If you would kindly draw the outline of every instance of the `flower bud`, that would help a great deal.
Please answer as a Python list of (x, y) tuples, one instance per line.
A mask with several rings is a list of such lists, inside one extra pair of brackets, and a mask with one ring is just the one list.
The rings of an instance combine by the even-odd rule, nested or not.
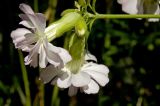
[(87, 25), (84, 19), (82, 17), (77, 23), (75, 26), (75, 30), (78, 36), (82, 36), (85, 35), (85, 34), (87, 30)]

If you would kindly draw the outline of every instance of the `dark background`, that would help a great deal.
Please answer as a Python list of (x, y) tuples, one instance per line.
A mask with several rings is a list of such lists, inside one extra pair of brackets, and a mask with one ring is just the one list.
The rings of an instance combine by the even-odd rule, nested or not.
[[(75, 101), (77, 106), (119, 106), (160, 106), (160, 73), (159, 75), (160, 67), (160, 26), (159, 22), (152, 22), (150, 23), (145, 20), (129, 19), (107, 19), (105, 20), (97, 20), (93, 25), (88, 42), (88, 48), (91, 53), (95, 55), (98, 59), (98, 63), (104, 64), (108, 66), (110, 70), (110, 81), (105, 87), (101, 88), (99, 94), (93, 95), (86, 95), (79, 92), (76, 97), (70, 98), (67, 94), (67, 90), (61, 90), (59, 94), (61, 106), (68, 106)], [(15, 88), (15, 79), (18, 81), (23, 90), (24, 90), (18, 54), (17, 50), (15, 49), (10, 36), (11, 31), (19, 27), (18, 22), (19, 24), (20, 20), (18, 14), (22, 12), (19, 9), (19, 4), (23, 2), (28, 4), (33, 7), (35, 2), (31, 0), (1, 0), (0, 3), (0, 69), (0, 106), (6, 104), (10, 104), (10, 106), (21, 106), (20, 98)], [(116, 0), (97, 0), (96, 6), (96, 10), (100, 13), (124, 14), (121, 10), (121, 6), (117, 4)], [(33, 101), (38, 89), (36, 85), (35, 77), (36, 79), (39, 74), (38, 69), (34, 69), (27, 66), (28, 73), (30, 85), (32, 101)], [(58, 1), (57, 5), (55, 9), (55, 16), (53, 17), (56, 21), (60, 17), (60, 13), (64, 10), (68, 8), (74, 8), (74, 0), (56, 0)], [(50, 106), (51, 97), (53, 86), (46, 84), (45, 87), (45, 106)], [(39, 12), (44, 12), (48, 6), (48, 0), (38, 0)], [(59, 38), (57, 42), (63, 39)], [(58, 43), (56, 44), (61, 46), (63, 45)], [(139, 102), (142, 105), (138, 105)]]

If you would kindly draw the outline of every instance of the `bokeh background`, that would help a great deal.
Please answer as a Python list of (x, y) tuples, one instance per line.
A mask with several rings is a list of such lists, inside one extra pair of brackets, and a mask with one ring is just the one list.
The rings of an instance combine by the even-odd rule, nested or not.
[[(93, 25), (89, 38), (88, 43), (88, 50), (97, 57), (99, 63), (104, 64), (109, 67), (110, 71), (109, 75), (110, 81), (105, 87), (101, 88), (99, 93), (95, 95), (87, 95), (82, 93), (78, 93), (75, 97), (69, 97), (67, 93), (68, 89), (60, 90), (58, 95), (59, 99), (59, 105), (62, 106), (160, 106), (160, 73), (159, 75), (160, 67), (160, 22), (150, 22), (150, 24), (147, 20), (129, 19), (109, 19), (101, 20), (103, 19), (95, 21)], [(0, 3), (0, 106), (22, 106), (22, 99), (20, 96), (20, 92), (24, 92), (24, 88), (22, 74), (19, 60), (18, 51), (15, 49), (10, 36), (11, 31), (19, 27), (18, 22), (19, 24), (20, 20), (18, 14), (22, 12), (19, 9), (19, 3), (26, 3), (30, 5), (36, 11), (44, 13), (48, 18), (48, 23), (56, 20), (60, 18), (60, 13), (64, 10), (70, 8), (74, 8), (74, 0), (1, 0)], [(39, 72), (38, 68), (34, 70), (32, 67), (26, 66), (26, 70), (27, 69), (30, 87), (32, 104), (34, 106), (43, 106), (39, 103), (34, 102), (41, 102), (35, 99), (40, 91), (39, 86), (42, 83), (38, 81)], [(117, 0), (97, 0), (96, 9), (98, 13), (109, 14), (124, 14), (121, 9), (121, 5), (117, 4)], [(47, 83), (44, 87), (44, 106), (46, 106), (51, 106), (53, 86)], [(63, 36), (54, 42), (57, 46), (63, 46)], [(26, 55), (24, 52), (24, 56)]]

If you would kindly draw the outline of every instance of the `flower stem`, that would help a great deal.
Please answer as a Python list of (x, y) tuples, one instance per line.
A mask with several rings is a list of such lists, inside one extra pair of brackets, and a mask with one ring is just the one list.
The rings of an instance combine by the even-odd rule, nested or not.
[(74, 96), (70, 98), (70, 105), (68, 106), (76, 106), (77, 104), (77, 100), (76, 96)]
[(34, 11), (37, 12), (38, 12), (38, 0), (34, 0)]
[(89, 14), (88, 12), (88, 16), (92, 18), (101, 19), (128, 19), (141, 18), (160, 18), (160, 15), (146, 14), (137, 14), (133, 15), (127, 14), (97, 14), (93, 15), (95, 14)]
[(41, 83), (37, 86), (39, 86), (39, 102), (40, 106), (44, 106), (45, 103), (44, 98), (44, 85), (45, 84)]
[(29, 85), (27, 72), (26, 68), (24, 64), (23, 55), (21, 51), (19, 50), (18, 49), (19, 59), (21, 67), (21, 68), (23, 79), (25, 89), (26, 99), (26, 106), (31, 106), (31, 102), (30, 91)]
[(51, 106), (59, 106), (59, 101), (60, 103), (59, 99), (60, 100), (58, 96), (59, 90), (59, 89), (55, 84), (54, 89), (52, 95)]

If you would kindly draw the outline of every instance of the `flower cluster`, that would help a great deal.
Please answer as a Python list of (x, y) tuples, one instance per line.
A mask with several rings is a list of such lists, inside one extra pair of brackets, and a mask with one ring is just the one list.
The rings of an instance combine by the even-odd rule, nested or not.
[[(25, 13), (19, 15), (22, 20), (19, 24), (23, 25), (25, 28), (18, 28), (10, 33), (14, 44), (16, 48), (28, 53), (24, 60), (25, 65), (29, 65), (35, 67), (39, 66), (41, 68), (40, 75), (40, 79), (45, 83), (57, 84), (58, 88), (69, 88), (69, 95), (71, 96), (76, 94), (79, 88), (83, 92), (89, 94), (93, 94), (98, 93), (99, 89), (99, 85), (104, 87), (109, 81), (108, 75), (109, 69), (105, 65), (93, 63), (97, 61), (96, 57), (92, 55), (85, 52), (85, 47), (87, 32), (87, 27), (86, 23), (83, 18), (79, 13), (75, 12), (71, 12), (63, 14), (63, 17), (57, 21), (46, 27), (46, 20), (43, 14), (39, 13), (34, 13), (30, 6), (24, 4), (20, 4), (19, 8)], [(67, 49), (55, 46), (49, 42), (60, 36), (67, 31), (71, 30), (75, 27), (75, 31), (73, 35), (71, 35), (68, 45)], [(87, 61), (90, 60), (90, 62)]]
[[(132, 14), (153, 14), (157, 15), (160, 14), (159, 0), (117, 0), (118, 3), (122, 5), (122, 10), (127, 13)], [(150, 19), (148, 20), (150, 21), (159, 21), (159, 19), (152, 18)]]
[(85, 62), (80, 69), (76, 70), (77, 72), (78, 73), (74, 73), (74, 70), (70, 67), (67, 65), (63, 68), (60, 70), (58, 70), (51, 65), (41, 71), (40, 75), (40, 79), (46, 83), (51, 82), (52, 85), (57, 84), (58, 87), (63, 88), (68, 88), (69, 86), (69, 90), (68, 94), (71, 96), (75, 95), (77, 92), (79, 88), (81, 92), (84, 92), (88, 94), (93, 94), (98, 93), (99, 89), (99, 85), (101, 86), (105, 86), (109, 81), (108, 75), (109, 71), (109, 69), (104, 65), (91, 62), (86, 61), (89, 60), (93, 60), (94, 62), (96, 58), (92, 55), (90, 54), (86, 54), (85, 58)]

